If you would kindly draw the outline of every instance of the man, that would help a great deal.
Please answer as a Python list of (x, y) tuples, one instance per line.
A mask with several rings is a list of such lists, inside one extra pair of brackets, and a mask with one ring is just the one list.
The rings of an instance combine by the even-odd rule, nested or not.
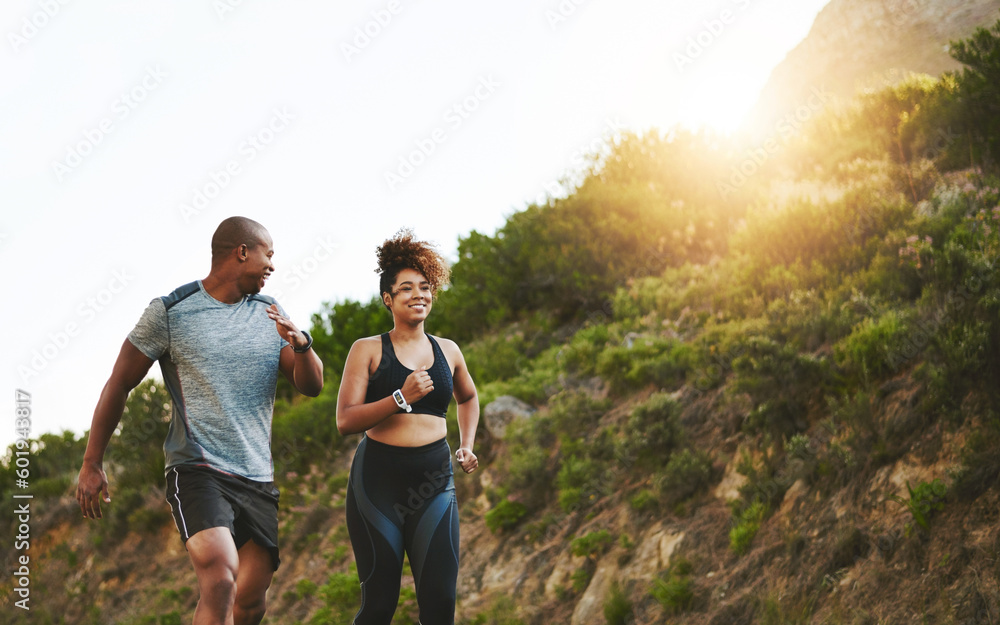
[(122, 415), (127, 396), (158, 359), (174, 408), (165, 446), (168, 501), (197, 576), (200, 594), (193, 624), (257, 625), (265, 612), (265, 593), (278, 566), (277, 529), (278, 490), (273, 487), (273, 465), (270, 453), (271, 417), (279, 369), (303, 395), (317, 396), (323, 388), (323, 365), (311, 348), (312, 338), (293, 324), (272, 298), (259, 294), (274, 267), (272, 238), (261, 224), (242, 216), (225, 219), (212, 237), (212, 263), (209, 275), (152, 301), (124, 343), (96, 407), (76, 494), (85, 518), (101, 519), (101, 499), (110, 502), (107, 478), (102, 466), (104, 453)]

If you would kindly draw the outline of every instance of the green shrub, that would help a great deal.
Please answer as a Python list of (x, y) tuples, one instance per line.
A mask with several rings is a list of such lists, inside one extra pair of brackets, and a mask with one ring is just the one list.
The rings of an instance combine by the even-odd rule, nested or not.
[(564, 437), (572, 439), (580, 438), (593, 431), (600, 419), (609, 407), (610, 401), (593, 398), (588, 392), (573, 390), (566, 390), (554, 395), (548, 402), (549, 412), (554, 428)]
[(559, 490), (559, 502), (564, 512), (570, 512), (578, 508), (584, 498), (591, 499), (596, 498), (608, 484), (607, 479), (603, 485), (600, 482), (605, 469), (597, 462), (587, 457), (579, 457), (572, 455), (564, 459), (557, 477), (557, 483)]
[(627, 433), (623, 441), (622, 457), (627, 461), (633, 461), (642, 468), (650, 469), (660, 466), (682, 439), (682, 431), (679, 421), (680, 405), (666, 393), (655, 393), (644, 403), (634, 409), (627, 422)]
[(749, 394), (754, 404), (745, 426), (752, 431), (763, 431), (780, 438), (805, 429), (808, 425), (805, 418), (807, 406), (811, 398), (821, 393), (824, 389), (828, 367), (825, 361), (807, 354), (799, 354), (793, 346), (779, 343), (769, 337), (758, 336), (749, 338), (741, 355), (734, 359), (732, 363), (736, 376), (735, 391)]
[(514, 600), (507, 596), (502, 596), (494, 600), (486, 612), (481, 612), (471, 621), (470, 625), (524, 625), (523, 621), (516, 617), (516, 604)]
[(622, 590), (617, 581), (614, 581), (609, 589), (608, 595), (603, 605), (603, 612), (608, 625), (628, 625), (632, 621), (634, 613), (632, 603)]
[(650, 593), (660, 604), (668, 614), (678, 614), (689, 609), (693, 603), (694, 597), (693, 588), (694, 584), (690, 577), (692, 570), (690, 563), (684, 558), (679, 558), (664, 575), (655, 580)]
[(492, 509), (485, 514), (485, 522), (488, 529), (495, 533), (504, 530), (513, 529), (527, 513), (527, 508), (519, 502), (515, 502), (505, 498), (501, 501)]
[(598, 355), (596, 362), (596, 372), (609, 383), (614, 391), (619, 393), (653, 384), (660, 388), (678, 386), (683, 382), (688, 369), (692, 351), (690, 347), (679, 341), (664, 339), (657, 337), (640, 337), (631, 339), (631, 345), (619, 345), (607, 348)]
[(315, 582), (307, 578), (303, 578), (296, 582), (295, 589), (295, 595), (297, 599), (301, 599), (311, 597), (315, 595), (319, 587)]
[(348, 573), (334, 573), (329, 576), (327, 583), (319, 587), (318, 594), (323, 603), (321, 608), (315, 612), (309, 621), (310, 625), (325, 625), (329, 623), (347, 623), (357, 611), (361, 603), (361, 589), (358, 581), (356, 569), (352, 562)]
[(835, 345), (834, 350), (838, 363), (851, 373), (855, 380), (862, 381), (877, 380), (900, 369), (906, 361), (919, 353), (919, 345), (913, 345), (910, 340), (909, 321), (906, 315), (897, 310), (889, 310), (881, 315), (878, 319), (866, 318), (854, 328), (850, 334)]
[(688, 498), (709, 484), (711, 476), (711, 461), (707, 454), (701, 451), (693, 451), (688, 448), (670, 455), (670, 459), (657, 479), (657, 488), (668, 503), (678, 502)]
[(756, 535), (767, 513), (767, 506), (761, 502), (754, 502), (743, 510), (736, 516), (734, 525), (729, 532), (731, 550), (739, 556), (747, 552), (753, 539)]
[(272, 454), (276, 476), (283, 479), (288, 473), (307, 474), (312, 464), (323, 464), (324, 460), (332, 458), (345, 439), (339, 435), (336, 425), (336, 407), (339, 385), (327, 383), (318, 397), (302, 399), (291, 403), (281, 400), (276, 401), (272, 423)]
[(511, 395), (531, 404), (538, 405), (545, 403), (549, 397), (560, 389), (559, 380), (564, 368), (560, 362), (560, 346), (557, 345), (546, 349), (530, 360), (526, 359), (518, 362), (518, 370), (511, 377), (496, 381), (476, 379), (481, 405), (487, 405), (489, 401), (503, 395)]
[(588, 566), (574, 571), (570, 576), (572, 584), (571, 585), (574, 592), (577, 593), (583, 592), (588, 586), (593, 575), (592, 567)]
[(408, 585), (401, 587), (395, 614), (392, 622), (401, 625), (419, 625), (419, 612), (415, 589), (411, 586)]
[[(929, 483), (920, 481), (915, 489), (911, 487), (908, 480), (906, 484), (909, 496), (907, 500), (894, 494), (889, 497), (893, 500), (903, 505), (908, 509), (917, 525), (925, 531), (929, 529), (929, 521), (934, 512), (944, 510), (944, 499), (948, 492), (948, 487), (942, 480), (936, 479)], [(907, 524), (907, 533), (911, 530), (911, 524)]]
[(591, 559), (595, 559), (601, 555), (612, 545), (614, 541), (610, 533), (606, 530), (600, 530), (595, 532), (591, 532), (581, 537), (575, 538), (570, 543), (571, 553), (575, 556), (584, 556)]
[(482, 337), (462, 348), (473, 379), (479, 384), (509, 379), (518, 375), (529, 365), (528, 345), (523, 332), (506, 331)]
[(638, 512), (648, 512), (653, 511), (659, 506), (659, 500), (655, 493), (647, 489), (643, 489), (630, 498), (629, 502), (632, 509)]
[(551, 472), (548, 467), (549, 461), (549, 454), (548, 450), (534, 444), (524, 446), (510, 447), (507, 478), (504, 485), (510, 492), (518, 494), (526, 503), (534, 508), (544, 503), (548, 499), (553, 487)]
[(158, 625), (182, 625), (182, 617), (178, 611), (173, 611), (159, 617), (158, 621)]

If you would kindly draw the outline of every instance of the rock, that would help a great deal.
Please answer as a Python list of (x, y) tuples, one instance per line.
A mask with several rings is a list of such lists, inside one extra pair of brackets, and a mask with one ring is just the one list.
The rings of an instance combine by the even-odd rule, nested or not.
[(716, 487), (714, 491), (715, 496), (724, 501), (734, 500), (740, 498), (740, 488), (748, 481), (747, 477), (737, 472), (736, 467), (737, 461), (733, 459), (726, 467), (724, 475), (721, 481)]
[[(626, 566), (621, 567), (618, 563), (620, 553), (616, 550), (612, 550), (601, 559), (587, 588), (575, 606), (570, 625), (605, 625), (606, 621), (603, 612), (603, 606), (608, 597), (611, 586), (616, 580), (624, 586), (629, 581), (638, 581), (645, 587), (663, 571), (670, 567), (671, 558), (685, 537), (685, 532), (673, 532), (658, 524), (644, 533), (634, 555)], [(551, 583), (558, 572), (560, 578), (567, 581), (572, 573), (571, 565), (583, 566), (584, 558), (565, 558), (561, 558), (561, 566), (557, 566), (550, 578)], [(548, 595), (549, 583), (545, 587)]]
[(484, 414), (485, 424), (491, 435), (503, 439), (507, 426), (515, 420), (527, 418), (534, 414), (535, 409), (528, 404), (512, 396), (504, 396), (499, 397), (485, 407)]
[(808, 487), (804, 480), (800, 478), (789, 487), (784, 496), (779, 511), (779, 516), (788, 518), (790, 516), (797, 501), (808, 491)]
[(569, 551), (564, 551), (557, 559), (551, 573), (546, 580), (544, 587), (544, 595), (547, 600), (556, 600), (559, 596), (560, 589), (564, 591), (568, 590), (572, 585), (571, 577), (574, 572), (585, 565), (586, 558), (581, 556), (572, 556)]
[(603, 605), (608, 595), (612, 582), (616, 579), (617, 567), (612, 558), (603, 558), (599, 564), (587, 588), (576, 605), (571, 620), (571, 625), (606, 625), (606, 620), (603, 613)]

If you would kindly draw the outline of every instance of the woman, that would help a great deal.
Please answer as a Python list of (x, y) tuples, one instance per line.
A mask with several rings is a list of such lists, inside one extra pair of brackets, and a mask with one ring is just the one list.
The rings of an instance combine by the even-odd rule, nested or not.
[(472, 449), (479, 418), (478, 396), (461, 351), (454, 342), (425, 334), (424, 326), (437, 290), (448, 281), (449, 270), (440, 255), (428, 243), (414, 240), (412, 232), (403, 229), (377, 249), (381, 298), (394, 319), (391, 332), (357, 340), (348, 355), (338, 397), (337, 426), (342, 435), (364, 432), (352, 465), (346, 503), (347, 522), (362, 588), (361, 607), (353, 622), (359, 625), (389, 625), (398, 602), (404, 548), (409, 557), (422, 625), (453, 625), (458, 567), (459, 530), (450, 449), (446, 439), (446, 411), (453, 395), (457, 403), (460, 444), (455, 456), (465, 473), (472, 473), (479, 463)]

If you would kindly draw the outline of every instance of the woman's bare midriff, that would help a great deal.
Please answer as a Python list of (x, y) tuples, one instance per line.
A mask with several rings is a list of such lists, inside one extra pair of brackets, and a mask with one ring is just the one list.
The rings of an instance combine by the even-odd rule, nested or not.
[(406, 413), (397, 413), (389, 417), (366, 432), (367, 436), (379, 442), (391, 445), (405, 447), (417, 447), (435, 442), (445, 437), (447, 433), (446, 419), (434, 415)]

